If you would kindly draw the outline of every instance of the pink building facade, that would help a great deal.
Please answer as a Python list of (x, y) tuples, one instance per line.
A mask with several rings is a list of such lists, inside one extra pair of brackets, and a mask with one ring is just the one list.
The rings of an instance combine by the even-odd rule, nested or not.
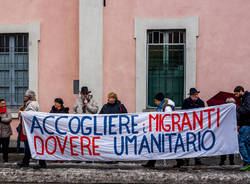
[[(22, 35), (24, 52), (27, 47), (29, 52), (22, 53), (13, 51), (13, 58), (17, 55), (23, 58), (23, 67), (28, 64), (26, 70), (27, 78), (25, 72), (21, 73), (22, 69), (18, 70), (7, 68), (15, 80), (27, 80), (27, 85), (11, 86), (2, 81), (11, 79), (6, 76), (6, 65), (12, 56), (8, 50), (0, 51), (5, 56), (0, 57), (0, 69), (2, 94), (12, 89), (16, 94), (19, 89), (31, 88), (37, 92), (41, 111), (48, 112), (53, 104), (54, 98), (59, 97), (63, 98), (66, 106), (70, 107), (71, 113), (75, 101), (77, 88), (85, 85), (89, 87), (98, 103), (100, 108), (106, 101), (106, 97), (109, 92), (116, 92), (119, 98), (125, 105), (129, 112), (141, 112), (150, 106), (150, 98), (155, 91), (150, 91), (150, 88), (158, 89), (167, 94), (176, 101), (184, 99), (188, 94), (189, 88), (195, 87), (201, 91), (200, 97), (205, 101), (218, 92), (223, 91), (232, 92), (235, 85), (241, 85), (249, 90), (250, 67), (249, 63), (250, 53), (248, 30), (250, 26), (248, 22), (250, 15), (249, 11), (250, 2), (243, 0), (223, 0), (219, 1), (213, 0), (208, 1), (194, 0), (105, 0), (10, 0), (1, 0), (0, 15), (0, 38), (2, 34), (2, 44), (4, 48), (11, 47), (12, 41), (15, 47), (19, 47), (16, 35)], [(14, 134), (11, 139), (16, 139), (16, 127), (19, 120), (14, 120), (12, 124)], [(166, 65), (164, 71), (159, 70), (162, 64)], [(15, 102), (15, 93), (13, 97), (7, 97)], [(79, 86), (74, 85), (74, 81), (79, 81)], [(174, 93), (179, 94), (179, 96), (170, 96)], [(21, 77), (15, 77), (19, 71)], [(22, 95), (22, 91), (18, 91), (18, 96)], [(27, 43), (25, 43), (25, 36), (28, 36)], [(175, 80), (175, 75), (181, 80)]]

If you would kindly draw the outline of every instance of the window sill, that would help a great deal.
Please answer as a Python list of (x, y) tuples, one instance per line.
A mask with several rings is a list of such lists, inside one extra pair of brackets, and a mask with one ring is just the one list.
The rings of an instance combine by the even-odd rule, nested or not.
[[(145, 110), (144, 108), (142, 112), (155, 112), (156, 110), (156, 108), (146, 108)], [(175, 111), (181, 110), (181, 107), (175, 107)]]

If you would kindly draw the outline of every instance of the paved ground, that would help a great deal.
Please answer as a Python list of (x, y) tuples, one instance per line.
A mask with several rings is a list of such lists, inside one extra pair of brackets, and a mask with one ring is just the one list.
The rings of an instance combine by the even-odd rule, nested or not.
[[(175, 183), (179, 184), (188, 183), (199, 183), (214, 184), (227, 183), (250, 184), (250, 171), (244, 172), (240, 172), (239, 170), (241, 162), (238, 156), (236, 156), (236, 165), (232, 166), (226, 165), (222, 167), (217, 165), (219, 161), (218, 157), (203, 158), (202, 160), (205, 165), (199, 167), (193, 166), (191, 161), (191, 166), (186, 166), (181, 169), (174, 169), (172, 168), (175, 163), (174, 159), (166, 162), (158, 161), (155, 169), (146, 169), (141, 166), (142, 162), (120, 162), (116, 164), (98, 163), (90, 163), (80, 162), (82, 163), (66, 162), (62, 163), (48, 162), (48, 168), (46, 169), (34, 170), (32, 167), (28, 168), (18, 168), (16, 164), (17, 161), (21, 160), (23, 154), (10, 154), (10, 163), (6, 164), (0, 163), (0, 183)], [(33, 160), (31, 166), (36, 164)]]

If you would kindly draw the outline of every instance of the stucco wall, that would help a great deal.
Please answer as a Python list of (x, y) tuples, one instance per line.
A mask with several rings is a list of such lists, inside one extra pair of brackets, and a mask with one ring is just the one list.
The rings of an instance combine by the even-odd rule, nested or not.
[(204, 100), (208, 99), (220, 90), (231, 92), (236, 85), (243, 85), (246, 89), (250, 89), (250, 84), (247, 79), (250, 78), (249, 65), (250, 48), (248, 35), (250, 12), (249, 14), (250, 2), (243, 0), (212, 0), (208, 1), (194, 0), (188, 0), (186, 1), (180, 0), (122, 0), (107, 1), (107, 5), (104, 9), (104, 58), (103, 65), (104, 77), (103, 96), (105, 101), (107, 93), (111, 91), (116, 91), (125, 105), (127, 106), (130, 112), (134, 112), (136, 107), (135, 104), (136, 99), (135, 68), (136, 61), (135, 54), (134, 23), (134, 18), (175, 18), (191, 16), (199, 16), (199, 36), (197, 39), (197, 75), (196, 87), (201, 91), (200, 95)]
[[(250, 2), (245, 0), (212, 0), (208, 1), (194, 0), (153, 0), (108, 0), (103, 10), (103, 103), (105, 103), (107, 94), (112, 91), (116, 92), (121, 100), (126, 106), (129, 112), (135, 112), (136, 106), (136, 54), (134, 34), (134, 18), (177, 18), (191, 16), (199, 16), (199, 36), (197, 40), (197, 82), (196, 86), (201, 92), (200, 96), (205, 100), (220, 90), (228, 91), (232, 91), (235, 86), (239, 84), (243, 85), (246, 89), (250, 89), (250, 83), (246, 80), (250, 78), (248, 59), (250, 55), (250, 49), (248, 31), (250, 25), (248, 22), (250, 15), (249, 10), (250, 6)], [(55, 97), (61, 97), (65, 100), (65, 104), (71, 108), (71, 112), (76, 97), (73, 93), (73, 80), (79, 78), (79, 0), (8, 0), (0, 0), (0, 24), (25, 24), (31, 22), (40, 22), (41, 32), (39, 46), (39, 102), (41, 106), (41, 111), (49, 111)], [(13, 125), (13, 131), (17, 124), (17, 120)]]
[[(54, 98), (61, 97), (65, 100), (65, 105), (71, 107), (71, 112), (76, 97), (73, 93), (73, 80), (78, 79), (79, 42), (78, 30), (79, 16), (78, 7), (79, 1), (77, 0), (21, 0), (0, 0), (0, 24), (26, 24), (32, 22), (40, 22), (40, 26), (41, 32), (39, 46), (39, 73), (38, 88), (39, 94), (38, 98), (40, 103), (41, 111), (47, 112), (53, 104)], [(12, 125), (14, 133), (17, 133), (15, 129), (19, 121), (13, 121)]]

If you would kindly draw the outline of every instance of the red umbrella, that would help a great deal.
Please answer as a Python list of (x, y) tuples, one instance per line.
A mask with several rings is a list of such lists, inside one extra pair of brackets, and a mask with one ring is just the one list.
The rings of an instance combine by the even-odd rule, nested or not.
[(220, 91), (219, 93), (218, 93), (207, 101), (208, 106), (213, 106), (218, 105), (225, 104), (226, 99), (231, 97), (235, 99), (237, 107), (240, 103), (240, 99), (234, 96), (234, 94), (232, 93)]

